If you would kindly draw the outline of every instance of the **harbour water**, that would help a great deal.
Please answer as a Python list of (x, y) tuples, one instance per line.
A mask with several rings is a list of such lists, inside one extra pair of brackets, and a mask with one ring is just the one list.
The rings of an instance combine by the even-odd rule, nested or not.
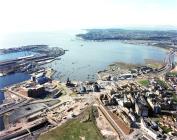
[(15, 59), (21, 57), (28, 56), (36, 53), (24, 51), (23, 52), (19, 52), (4, 54), (2, 55), (1, 53), (0, 57), (0, 61), (12, 59)]
[[(13, 73), (15, 74), (11, 74), (6, 76), (0, 77), (0, 89), (1, 89), (7, 86), (20, 82), (24, 81), (30, 78), (31, 77), (27, 74), (23, 73)], [(1, 131), (4, 127), (3, 119), (4, 118), (0, 117), (0, 129)], [(3, 94), (0, 90), (0, 105), (4, 99), (4, 92)]]
[(15, 33), (7, 35), (1, 43), (0, 47), (6, 47), (4, 48), (12, 47), (16, 47), (25, 45), (36, 44), (46, 44), (52, 47), (60, 47), (66, 50), (68, 50), (65, 55), (61, 56), (61, 60), (57, 60), (53, 62), (46, 65), (46, 66), (54, 68), (57, 72), (53, 78), (63, 81), (68, 77), (73, 80), (93, 80), (96, 78), (95, 73), (100, 70), (103, 70), (108, 65), (114, 62), (118, 61), (130, 63), (137, 63), (142, 64), (144, 63), (144, 59), (148, 59), (163, 60), (166, 54), (165, 50), (160, 48), (147, 46), (124, 44), (118, 41), (103, 41), (105, 42), (97, 41), (85, 41), (74, 36), (78, 33), (84, 32), (83, 30), (75, 31), (68, 31), (49, 32), (25, 33)]

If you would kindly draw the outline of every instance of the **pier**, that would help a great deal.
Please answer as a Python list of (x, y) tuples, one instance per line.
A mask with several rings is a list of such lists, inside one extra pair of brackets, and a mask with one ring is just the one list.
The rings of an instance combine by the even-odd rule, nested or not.
[[(37, 54), (21, 57), (19, 57), (15, 59), (0, 61), (0, 76), (7, 75), (5, 74), (12, 73), (18, 71), (22, 72), (27, 71), (35, 71), (35, 68), (36, 70), (38, 66), (54, 61), (58, 57), (64, 54), (65, 52), (65, 50), (56, 47), (54, 48), (44, 47), (39, 46), (30, 48), (30, 46), (29, 51), (36, 53), (38, 53)], [(24, 47), (16, 49), (11, 52), (10, 50), (6, 50), (3, 54), (10, 53), (14, 52), (13, 53), (21, 51), (24, 51), (29, 47), (25, 46)]]

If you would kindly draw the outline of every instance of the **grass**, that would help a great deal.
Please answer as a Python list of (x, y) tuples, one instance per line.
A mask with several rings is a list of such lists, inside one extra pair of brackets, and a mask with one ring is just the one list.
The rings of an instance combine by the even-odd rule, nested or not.
[(146, 87), (149, 86), (150, 82), (149, 84), (149, 80), (139, 80), (138, 83), (141, 84), (141, 85)]
[(177, 76), (177, 72), (168, 72), (166, 75), (170, 77), (176, 77)]
[(172, 131), (172, 129), (165, 126), (160, 125), (160, 128), (165, 132), (163, 133), (167, 133), (166, 134)]
[(70, 120), (61, 126), (45, 134), (41, 135), (38, 139), (39, 140), (83, 140), (81, 139), (88, 140), (102, 140), (103, 138), (96, 126), (94, 116), (93, 118), (94, 111), (91, 111), (94, 109), (89, 110), (89, 111), (87, 110), (82, 117), (83, 118), (79, 118), (71, 120)]
[(141, 66), (137, 64), (133, 64), (121, 62), (116, 62), (114, 63), (109, 65), (109, 66), (111, 69), (114, 68), (119, 67), (121, 69), (130, 69), (138, 67), (136, 66)]
[(158, 84), (166, 89), (168, 89), (168, 86), (165, 82), (165, 81), (158, 79), (157, 82)]
[(177, 104), (177, 96), (174, 92), (172, 96), (174, 102), (176, 102)]

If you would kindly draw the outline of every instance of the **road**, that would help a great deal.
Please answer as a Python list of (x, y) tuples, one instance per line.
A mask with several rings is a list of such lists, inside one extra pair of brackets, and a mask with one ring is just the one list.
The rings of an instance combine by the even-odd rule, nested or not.
[(171, 50), (167, 53), (167, 55), (164, 60), (164, 64), (165, 64), (163, 67), (158, 70), (158, 74), (161, 75), (163, 75), (168, 72), (173, 68), (174, 58), (176, 52), (177, 51), (173, 49)]

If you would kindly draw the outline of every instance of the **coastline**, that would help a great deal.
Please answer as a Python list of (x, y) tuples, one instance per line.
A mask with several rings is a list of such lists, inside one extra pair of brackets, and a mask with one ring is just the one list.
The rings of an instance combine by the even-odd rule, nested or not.
[(115, 62), (111, 64), (110, 64), (106, 67), (107, 68), (97, 72), (98, 79), (106, 79), (110, 76), (114, 76), (112, 77), (116, 76), (126, 73), (130, 73), (130, 70), (135, 69), (138, 67), (147, 66), (148, 66), (154, 69), (158, 69), (162, 67), (163, 66), (163, 62), (161, 61), (150, 59), (145, 59), (144, 62), (145, 60), (145, 64), (136, 64), (121, 62), (117, 61), (119, 62)]
[(140, 40), (122, 40), (124, 41), (120, 40), (119, 41), (126, 44), (138, 45), (143, 46), (150, 46), (159, 48), (164, 50), (167, 51), (172, 48), (175, 48), (173, 49), (177, 48), (177, 47), (173, 46), (165, 46), (167, 47), (163, 46), (162, 46), (154, 44), (154, 42), (150, 42), (143, 40), (144, 41)]
[(8, 54), (21, 52), (28, 51), (34, 53), (36, 53), (35, 54), (19, 57), (7, 60), (4, 60), (0, 61), (0, 76), (4, 76), (10, 73), (19, 72), (23, 72), (32, 73), (40, 69), (41, 69), (40, 66), (45, 64), (50, 63), (55, 60), (59, 57), (65, 54), (65, 50), (61, 49), (63, 48), (55, 47), (48, 47), (48, 45), (29, 45), (25, 46), (21, 46), (23, 47), (4, 49), (0, 49), (0, 54)]
[(164, 30), (166, 31), (160, 30), (161, 31), (155, 30), (136, 30), (118, 29), (113, 29), (110, 28), (106, 29), (89, 29), (85, 30), (88, 32), (78, 34), (75, 36), (81, 38), (87, 41), (103, 41), (116, 40), (126, 44), (143, 45), (157, 47), (167, 50), (171, 48), (176, 49), (177, 47), (177, 41), (176, 39), (177, 35), (177, 31), (175, 30)]
[(170, 51), (168, 50), (172, 48), (175, 49), (177, 49), (177, 46), (171, 46), (173, 45), (169, 46), (171, 45), (167, 46), (164, 46), (164, 44), (162, 44), (163, 46), (155, 44), (157, 43), (147, 41), (145, 40), (123, 40), (115, 39), (111, 39), (105, 40), (107, 39), (100, 40), (102, 39), (98, 40), (90, 39), (85, 39), (81, 37), (82, 40), (87, 41), (103, 42), (112, 41), (116, 41), (120, 42), (124, 44), (136, 45), (143, 46), (149, 46), (158, 48), (162, 49), (166, 51)]

